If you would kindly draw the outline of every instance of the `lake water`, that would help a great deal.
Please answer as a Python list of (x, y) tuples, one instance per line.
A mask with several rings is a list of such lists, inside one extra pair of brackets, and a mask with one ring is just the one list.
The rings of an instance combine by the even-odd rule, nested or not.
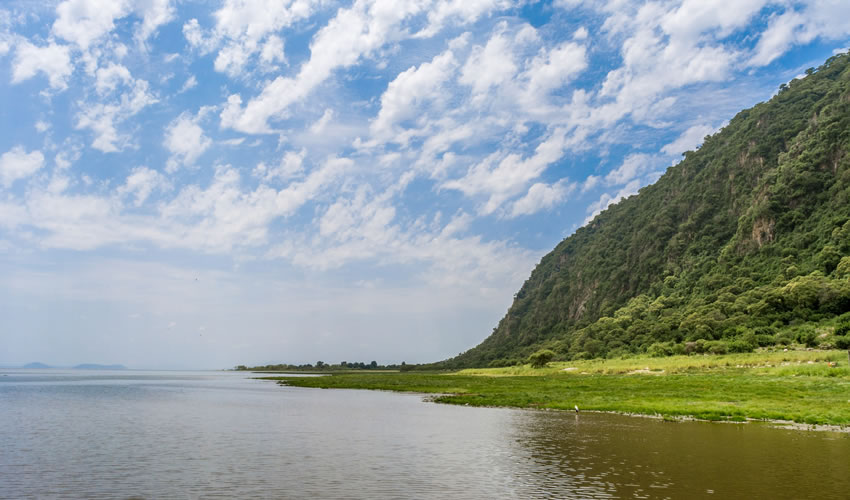
[(470, 498), (850, 498), (850, 436), (837, 433), (783, 430), (761, 425), (678, 423), (614, 415), (458, 407), (424, 402), (421, 395), (286, 388), (231, 372), (105, 372), (0, 370), (0, 498)]

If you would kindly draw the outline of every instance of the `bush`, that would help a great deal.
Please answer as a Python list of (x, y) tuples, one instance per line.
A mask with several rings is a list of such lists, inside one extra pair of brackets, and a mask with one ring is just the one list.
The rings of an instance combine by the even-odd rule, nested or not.
[(712, 354), (727, 354), (729, 350), (727, 342), (722, 341), (713, 341), (708, 343), (708, 352)]
[(744, 340), (736, 339), (728, 342), (728, 348), (729, 352), (736, 353), (741, 353), (752, 352), (754, 349), (754, 345)]
[(817, 333), (813, 328), (809, 327), (801, 327), (797, 332), (796, 337), (796, 341), (809, 347), (815, 347), (817, 344)]
[(774, 335), (756, 335), (755, 338), (757, 346), (761, 347), (765, 347), (769, 346), (774, 345), (775, 341)]
[(790, 332), (787, 331), (779, 333), (775, 336), (775, 344), (780, 345), (786, 346), (791, 344), (794, 340), (794, 335)]
[(529, 361), (533, 368), (537, 368), (544, 367), (554, 358), (556, 354), (554, 351), (548, 349), (544, 349), (536, 352), (529, 356)]
[(647, 350), (648, 354), (653, 357), (664, 357), (673, 355), (672, 349), (669, 344), (656, 342), (656, 343), (651, 344)]
[(834, 339), (834, 344), (836, 348), (841, 349), (850, 349), (850, 335), (843, 336), (836, 336)]
[(839, 324), (835, 329), (834, 334), (838, 336), (843, 336), (849, 334), (850, 334), (850, 322), (846, 322), (846, 323)]

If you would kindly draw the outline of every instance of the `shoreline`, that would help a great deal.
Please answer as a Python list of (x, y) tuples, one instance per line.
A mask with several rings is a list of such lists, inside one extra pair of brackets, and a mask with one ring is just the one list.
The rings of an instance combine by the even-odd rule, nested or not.
[[(768, 426), (774, 429), (815, 432), (832, 432), (844, 434), (850, 434), (850, 425), (846, 426), (831, 424), (809, 424), (780, 419), (764, 419), (748, 418), (744, 420), (715, 420), (698, 418), (692, 415), (670, 415), (639, 413), (613, 410), (590, 410), (580, 410), (580, 413), (607, 414), (638, 418), (644, 418), (663, 421), (671, 423), (696, 422), (715, 424), (737, 424), (741, 425), (758, 424)], [(471, 405), (439, 400), (442, 397), (458, 395), (447, 393), (441, 394), (429, 393), (418, 391), (411, 391), (384, 389), (352, 388), (331, 388), (307, 387), (288, 384), (284, 381), (274, 378), (254, 377), (258, 380), (273, 381), (282, 386), (308, 389), (353, 390), (373, 391), (422, 396), (422, 402), (467, 407)], [(506, 409), (522, 411), (553, 412), (568, 414), (573, 411), (568, 409), (550, 408), (519, 407), (499, 405), (477, 405), (473, 408)]]
[(571, 411), (576, 405), (583, 411), (605, 412), (675, 421), (686, 420), (735, 423), (760, 422), (788, 429), (850, 433), (850, 371), (843, 351), (789, 351), (710, 356), (575, 361), (568, 363), (554, 363), (542, 368), (524, 366), (464, 370), (450, 373), (441, 372), (349, 373), (318, 377), (302, 377), (287, 375), (260, 378), (296, 387), (380, 390), (421, 394), (428, 401), (465, 406)]

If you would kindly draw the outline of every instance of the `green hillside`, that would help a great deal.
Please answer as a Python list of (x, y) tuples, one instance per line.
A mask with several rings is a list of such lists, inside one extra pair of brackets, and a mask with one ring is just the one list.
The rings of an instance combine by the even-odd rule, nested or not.
[(651, 186), (607, 209), (544, 257), (518, 292), (505, 317), (482, 344), (440, 365), (448, 368), (510, 365), (545, 347), (554, 351), (557, 359), (612, 357), (647, 352), (654, 355), (695, 352), (742, 352), (761, 346), (795, 343), (840, 347), (850, 344), (850, 127), (850, 55), (842, 54), (781, 89), (773, 99), (737, 114), (723, 130), (707, 138), (700, 149), (689, 153)]

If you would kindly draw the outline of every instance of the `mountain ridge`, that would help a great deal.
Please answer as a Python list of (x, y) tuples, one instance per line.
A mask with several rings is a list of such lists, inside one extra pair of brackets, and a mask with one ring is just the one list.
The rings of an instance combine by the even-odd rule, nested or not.
[(786, 342), (819, 343), (841, 344), (846, 333), (839, 327), (850, 319), (850, 154), (850, 54), (839, 54), (827, 60), (819, 69), (809, 68), (805, 77), (782, 85), (774, 98), (738, 113), (725, 128), (706, 138), (699, 150), (689, 152), (654, 183), (602, 212), (543, 257), (516, 295), (505, 316), (481, 344), (440, 364), (450, 368), (519, 363), (537, 349), (551, 348), (559, 358), (570, 359), (684, 350), (746, 349)]

